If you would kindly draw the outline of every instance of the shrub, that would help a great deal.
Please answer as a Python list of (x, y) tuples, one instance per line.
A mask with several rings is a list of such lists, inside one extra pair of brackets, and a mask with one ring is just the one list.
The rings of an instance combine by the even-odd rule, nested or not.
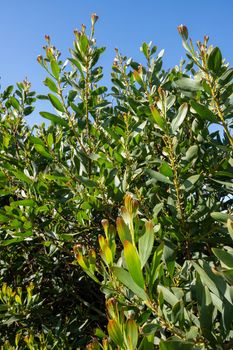
[[(162, 350), (177, 347), (231, 348), (232, 300), (231, 241), (226, 228), (227, 219), (232, 220), (232, 106), (233, 69), (222, 59), (220, 48), (208, 46), (208, 36), (195, 49), (185, 26), (178, 27), (189, 60), (167, 71), (162, 68), (163, 50), (156, 55), (157, 47), (143, 42), (141, 49), (145, 61), (142, 65), (117, 52), (112, 69), (112, 92), (102, 85), (103, 69), (97, 65), (104, 48), (98, 48), (94, 36), (97, 16), (93, 14), (90, 35), (83, 25), (80, 31), (75, 30), (75, 40), (68, 59), (64, 61), (47, 34), (44, 56), (38, 55), (38, 61), (48, 74), (44, 81), (49, 90), (48, 95), (36, 95), (27, 80), (5, 89), (0, 95), (0, 233), (1, 255), (0, 263), (1, 301), (0, 335), (2, 348), (31, 349), (71, 349), (84, 348), (97, 328), (102, 335), (107, 322), (105, 314), (104, 298), (99, 288), (99, 283), (107, 298), (110, 338), (100, 345), (96, 339), (89, 347), (122, 347), (135, 348), (138, 342), (149, 349), (154, 340)], [(55, 112), (41, 111), (40, 115), (51, 123), (29, 128), (24, 117), (31, 114), (38, 99), (47, 100)], [(128, 208), (119, 211), (125, 197), (131, 203), (131, 193), (140, 205), (140, 211), (134, 217), (134, 227)], [(140, 296), (114, 274), (116, 267), (130, 280), (137, 278)], [(110, 230), (105, 238), (100, 238), (100, 256), (97, 250), (98, 235), (102, 233), (101, 221), (107, 218)], [(129, 258), (140, 267), (133, 273), (124, 253), (119, 261), (122, 246), (130, 251)], [(114, 311), (121, 318), (116, 322), (116, 317), (109, 313), (111, 302)], [(156, 305), (145, 304), (145, 294)], [(73, 258), (73, 245), (77, 250), (78, 261)], [(119, 237), (115, 237), (114, 228), (116, 219)], [(147, 255), (143, 248), (149, 238)], [(156, 271), (152, 278), (151, 263)], [(120, 289), (119, 298), (115, 288)], [(159, 320), (163, 320), (162, 329)]]

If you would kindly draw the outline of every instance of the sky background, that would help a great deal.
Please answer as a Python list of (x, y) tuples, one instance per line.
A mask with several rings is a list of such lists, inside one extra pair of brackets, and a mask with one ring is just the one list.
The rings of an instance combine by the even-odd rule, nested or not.
[[(233, 27), (232, 22), (233, 0), (198, 0), (194, 1), (174, 0), (114, 0), (30, 0), (10, 0), (6, 1), (0, 0), (1, 4), (0, 9), (0, 79), (1, 91), (8, 85), (21, 81), (26, 77), (32, 84), (32, 88), (39, 94), (47, 92), (42, 83), (47, 74), (38, 63), (36, 59), (39, 54), (43, 53), (42, 47), (45, 43), (44, 35), (49, 33), (53, 43), (62, 53), (62, 58), (69, 57), (69, 50), (73, 42), (73, 31), (76, 27), (78, 30), (83, 22), (90, 29), (90, 17), (95, 11), (100, 18), (96, 26), (97, 45), (107, 47), (100, 64), (104, 67), (105, 77), (104, 83), (110, 85), (110, 72), (115, 53), (113, 48), (118, 47), (120, 52), (140, 62), (142, 58), (139, 48), (143, 41), (152, 41), (160, 49), (165, 48), (164, 67), (168, 68), (177, 64), (185, 55), (177, 29), (178, 24), (185, 24), (188, 28), (193, 41), (202, 40), (205, 34), (209, 35), (211, 44), (220, 47), (224, 57), (232, 64), (233, 60), (232, 53), (232, 47)], [(40, 123), (42, 119), (38, 116), (38, 111), (42, 110), (44, 106), (38, 105), (37, 109), (28, 119), (29, 124)]]

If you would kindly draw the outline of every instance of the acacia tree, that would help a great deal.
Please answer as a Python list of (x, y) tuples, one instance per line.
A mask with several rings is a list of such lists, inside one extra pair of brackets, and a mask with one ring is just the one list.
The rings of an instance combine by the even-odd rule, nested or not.
[[(232, 219), (232, 106), (232, 68), (222, 59), (221, 50), (208, 45), (208, 36), (195, 49), (185, 26), (178, 27), (187, 55), (187, 61), (166, 72), (162, 67), (163, 50), (156, 55), (157, 47), (143, 42), (141, 49), (145, 64), (140, 64), (122, 55), (117, 51), (112, 70), (112, 91), (101, 85), (103, 70), (97, 63), (104, 49), (97, 46), (94, 36), (95, 24), (98, 18), (94, 13), (89, 35), (84, 25), (75, 35), (74, 45), (67, 60), (63, 61), (60, 53), (46, 36), (45, 54), (38, 56), (38, 61), (48, 74), (43, 83), (50, 89), (47, 95), (37, 95), (30, 90), (30, 84), (26, 81), (17, 85), (16, 91), (11, 85), (2, 92), (0, 106), (1, 118), (0, 201), (1, 241), (0, 278), (2, 282), (0, 300), (2, 349), (35, 349), (70, 349), (83, 348), (99, 323), (96, 335), (103, 338), (102, 344), (95, 339), (88, 348), (119, 349), (148, 349), (156, 347), (162, 349), (219, 349), (231, 347), (232, 309), (232, 262), (231, 239), (227, 232), (226, 221)], [(30, 129), (23, 118), (32, 112), (36, 99), (48, 100), (54, 109), (54, 113), (43, 111), (39, 114), (52, 123)], [(104, 222), (105, 236), (99, 236), (100, 252), (97, 247), (97, 236), (102, 233), (102, 218), (108, 219)], [(105, 294), (108, 316), (106, 321), (104, 302), (101, 291)], [(223, 134), (216, 128), (212, 132), (212, 124), (222, 126)], [(228, 231), (232, 234), (231, 221), (228, 221)], [(73, 245), (77, 260), (73, 261)], [(114, 230), (116, 220), (118, 236)], [(108, 334), (103, 329), (107, 323)], [(121, 207), (125, 196), (125, 207)]]

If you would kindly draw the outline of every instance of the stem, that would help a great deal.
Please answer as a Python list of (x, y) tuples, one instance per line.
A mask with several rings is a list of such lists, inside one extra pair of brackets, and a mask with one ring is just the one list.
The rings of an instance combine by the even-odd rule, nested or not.
[(230, 133), (227, 125), (224, 119), (224, 116), (222, 111), (221, 108), (219, 100), (217, 96), (218, 94), (216, 81), (214, 80), (212, 76), (209, 72), (207, 62), (207, 56), (206, 51), (204, 51), (201, 56), (202, 56), (202, 64), (203, 64), (201, 68), (203, 71), (205, 75), (207, 81), (209, 85), (212, 97), (215, 107), (217, 114), (221, 122), (225, 132), (229, 140), (231, 146), (233, 147), (233, 138)]
[(185, 223), (184, 211), (183, 204), (182, 196), (180, 190), (180, 185), (177, 168), (176, 165), (176, 158), (174, 152), (171, 138), (169, 136), (165, 136), (167, 137), (164, 137), (165, 144), (167, 145), (169, 152), (169, 158), (171, 167), (173, 171), (173, 176), (174, 174), (173, 181), (174, 185), (177, 199), (177, 210), (179, 215), (181, 219), (182, 225), (186, 224)]
[(176, 194), (176, 206), (179, 218), (180, 218), (181, 224), (181, 230), (183, 234), (183, 235), (186, 239), (185, 241), (185, 245), (186, 255), (188, 259), (191, 259), (190, 252), (190, 243), (189, 238), (190, 238), (188, 233), (189, 231), (186, 224), (185, 216), (184, 203), (181, 192), (180, 188), (180, 184), (178, 171), (176, 163), (176, 156), (175, 156), (171, 137), (166, 135), (164, 138), (165, 143), (168, 148), (170, 164), (171, 167), (173, 172), (173, 182)]
[(87, 58), (86, 70), (85, 87), (85, 107), (86, 123), (87, 134), (87, 138), (88, 140), (90, 136), (89, 123), (89, 115), (88, 117), (89, 111), (88, 105), (89, 91), (89, 63)]
[[(89, 141), (90, 137), (89, 119), (89, 107), (88, 103), (89, 95), (89, 55), (87, 55), (86, 69), (85, 86), (85, 106), (86, 122), (86, 126), (87, 142)], [(89, 179), (91, 176), (91, 160), (89, 157), (88, 162), (88, 173)], [(89, 144), (90, 149), (89, 150), (90, 154), (92, 151), (90, 146)]]
[(69, 121), (69, 125), (71, 128), (75, 136), (76, 137), (79, 144), (84, 153), (87, 154), (87, 152), (83, 144), (82, 143), (80, 138), (73, 126), (73, 124), (74, 123), (70, 122), (71, 117), (70, 112), (69, 112), (65, 103), (65, 101), (62, 93), (62, 89), (60, 84), (60, 80), (58, 80), (58, 94), (62, 101), (62, 103)]
[(233, 147), (233, 138), (230, 133), (227, 125), (225, 122), (223, 113), (221, 109), (219, 101), (217, 97), (217, 88), (214, 80), (212, 85), (210, 77), (207, 71), (206, 73), (206, 77), (209, 84), (212, 96), (215, 106), (216, 111), (218, 116), (221, 121), (222, 125), (227, 136), (232, 147)]

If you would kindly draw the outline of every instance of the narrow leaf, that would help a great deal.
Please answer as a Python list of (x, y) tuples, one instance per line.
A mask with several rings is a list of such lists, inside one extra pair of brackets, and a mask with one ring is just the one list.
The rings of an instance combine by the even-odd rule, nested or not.
[(55, 108), (56, 109), (61, 112), (65, 112), (65, 110), (61, 102), (56, 96), (52, 94), (48, 94), (49, 99), (52, 104)]
[(135, 282), (139, 287), (144, 288), (144, 280), (141, 268), (141, 264), (140, 259), (137, 252), (136, 247), (129, 241), (125, 241), (124, 244), (124, 255), (126, 263), (128, 269), (130, 274)]
[(172, 120), (171, 125), (172, 131), (175, 133), (179, 128), (182, 124), (185, 119), (186, 116), (188, 111), (188, 105), (187, 103), (183, 103), (179, 108), (177, 116)]
[(153, 248), (154, 240), (154, 236), (153, 225), (151, 221), (147, 221), (145, 224), (146, 228), (146, 232), (145, 233), (139, 240), (139, 254), (142, 268), (143, 268), (150, 256), (151, 252)]

